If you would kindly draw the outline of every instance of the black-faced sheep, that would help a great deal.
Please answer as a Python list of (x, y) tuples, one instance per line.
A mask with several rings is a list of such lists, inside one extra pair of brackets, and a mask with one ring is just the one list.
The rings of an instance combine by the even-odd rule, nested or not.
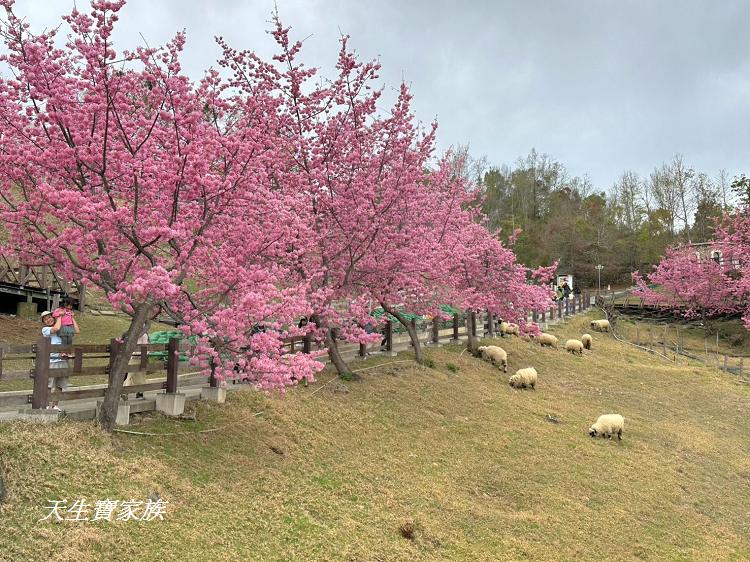
[(584, 344), (580, 340), (574, 339), (570, 339), (566, 341), (565, 346), (566, 351), (576, 354), (582, 355), (584, 347)]
[(592, 437), (596, 437), (599, 435), (611, 439), (613, 435), (617, 434), (618, 440), (622, 440), (622, 433), (624, 429), (624, 417), (618, 414), (608, 414), (599, 416), (595, 423), (589, 428), (589, 435)]
[(609, 320), (603, 319), (601, 320), (597, 320), (591, 321), (590, 326), (594, 330), (602, 332), (610, 332), (610, 325)]
[(478, 349), (483, 359), (488, 360), (494, 364), (492, 365), (501, 365), (503, 369), (503, 372), (507, 372), (507, 352), (498, 346), (480, 346)]
[(515, 388), (523, 388), (530, 387), (531, 389), (535, 389), (535, 385), (538, 377), (537, 371), (532, 367), (516, 370), (516, 373), (509, 378), (509, 385)]
[(584, 349), (591, 350), (592, 344), (593, 339), (591, 335), (586, 333), (587, 334), (583, 334), (581, 338), (581, 342), (583, 343)]

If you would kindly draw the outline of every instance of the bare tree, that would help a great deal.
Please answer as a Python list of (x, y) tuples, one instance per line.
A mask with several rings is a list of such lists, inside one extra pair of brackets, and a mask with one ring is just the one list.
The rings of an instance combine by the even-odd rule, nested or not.
[(690, 223), (690, 219), (693, 215), (697, 204), (694, 187), (694, 183), (692, 180), (695, 174), (694, 170), (686, 167), (681, 154), (676, 154), (669, 166), (669, 170), (671, 175), (671, 183), (678, 201), (679, 217), (683, 224), (683, 229), (688, 230)]
[(725, 169), (719, 169), (716, 186), (722, 205), (723, 210), (728, 210), (731, 203), (731, 199), (732, 195), (730, 187), (730, 183), (729, 177)]
[(668, 226), (670, 235), (674, 235), (675, 231), (675, 226), (680, 202), (679, 197), (672, 180), (672, 172), (670, 166), (664, 164), (659, 168), (655, 168), (649, 177), (649, 183), (648, 188), (653, 197), (657, 207), (666, 213)]
[(614, 191), (615, 201), (621, 212), (616, 218), (630, 233), (635, 232), (641, 225), (643, 218), (643, 208), (639, 202), (644, 198), (643, 185), (639, 177), (635, 172), (628, 170), (623, 173), (614, 186)]

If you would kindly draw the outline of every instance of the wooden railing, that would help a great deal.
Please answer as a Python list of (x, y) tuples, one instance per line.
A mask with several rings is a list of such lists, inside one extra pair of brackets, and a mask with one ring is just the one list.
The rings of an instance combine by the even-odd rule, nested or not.
[[(0, 392), (0, 406), (26, 405), (30, 402), (33, 408), (45, 408), (49, 402), (104, 397), (107, 387), (64, 390), (48, 390), (49, 377), (108, 376), (113, 360), (122, 344), (114, 339), (108, 344), (52, 345), (50, 338), (42, 337), (33, 345), (0, 345), (0, 381), (33, 378), (33, 392)], [(199, 373), (185, 361), (180, 361), (180, 354), (190, 354), (190, 344), (185, 340), (173, 338), (166, 344), (139, 344), (131, 358), (127, 373), (164, 374), (166, 378), (139, 385), (122, 387), (121, 395), (163, 389), (170, 394), (176, 392), (179, 385), (207, 382), (214, 387), (217, 380)], [(493, 337), (498, 331), (500, 325), (491, 313), (480, 314), (470, 312), (455, 315), (449, 320), (435, 318), (428, 324), (426, 344), (438, 344), (447, 340), (456, 341), (471, 334), (476, 337)], [(360, 357), (366, 356), (369, 350), (375, 348), (388, 352), (406, 349), (411, 345), (405, 335), (395, 340), (393, 323), (386, 320), (382, 332), (382, 344), (362, 344), (342, 347), (342, 353), (349, 347)], [(585, 294), (576, 296), (564, 302), (559, 301), (546, 312), (532, 314), (529, 320), (535, 322), (558, 319), (588, 309), (591, 299)], [(308, 335), (292, 337), (285, 340), (285, 353), (312, 353), (313, 339)], [(67, 356), (68, 367), (64, 369), (50, 369), (50, 354), (63, 354)], [(32, 369), (10, 370), (5, 368), (7, 362), (33, 361)], [(166, 355), (165, 359), (154, 359), (156, 353)], [(180, 372), (192, 370), (191, 374), (180, 376)]]

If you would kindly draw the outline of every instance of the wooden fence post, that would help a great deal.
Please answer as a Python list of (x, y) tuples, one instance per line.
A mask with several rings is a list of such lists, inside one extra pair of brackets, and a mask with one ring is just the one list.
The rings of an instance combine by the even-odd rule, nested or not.
[(358, 352), (359, 357), (366, 357), (367, 353), (367, 344), (365, 343), (360, 343), (359, 346), (359, 354)]
[(459, 317), (458, 313), (457, 313), (453, 315), (453, 338), (454, 342), (458, 342), (459, 340)]
[(73, 369), (73, 373), (80, 373), (82, 369), (83, 359), (83, 351), (79, 348), (75, 348), (74, 351)]
[(493, 337), (494, 333), (494, 321), (492, 313), (489, 311), (487, 311), (487, 334), (489, 337)]
[(393, 326), (391, 320), (387, 320), (385, 328), (386, 346), (386, 351), (392, 352), (393, 348)]
[(477, 330), (476, 313), (473, 311), (469, 313), (469, 322), (470, 326), (468, 331), (471, 336), (473, 337), (477, 337)]
[(538, 321), (538, 315), (536, 311), (532, 311), (532, 322), (536, 324)]
[(50, 338), (42, 337), (37, 341), (35, 363), (34, 378), (32, 400), (32, 409), (45, 409), (48, 405), (48, 383), (51, 345)]
[(439, 343), (439, 339), (440, 321), (439, 317), (437, 315), (432, 318), (432, 343), (436, 345)]
[[(109, 361), (107, 369), (107, 376), (111, 371), (113, 366), (114, 360), (118, 352), (121, 345), (122, 345), (120, 341), (114, 338), (110, 340), (109, 351)], [(123, 375), (127, 378), (127, 369)], [(109, 386), (109, 380), (108, 383)]]
[(303, 353), (308, 354), (312, 353), (311, 352), (312, 342), (312, 337), (309, 333), (304, 336), (303, 343)]
[(179, 357), (179, 344), (180, 340), (176, 338), (170, 338), (167, 347), (167, 367), (166, 394), (173, 394), (177, 392)]
[(562, 300), (558, 300), (558, 319), (562, 319), (563, 315), (563, 304)]

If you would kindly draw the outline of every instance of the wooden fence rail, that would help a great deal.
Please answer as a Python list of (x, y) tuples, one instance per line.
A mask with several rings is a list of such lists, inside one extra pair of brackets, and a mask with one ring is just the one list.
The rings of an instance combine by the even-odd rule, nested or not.
[[(50, 377), (107, 376), (121, 343), (114, 339), (107, 344), (52, 345), (50, 338), (42, 337), (35, 344), (17, 345), (0, 344), (0, 381), (33, 377), (33, 392), (0, 392), (0, 406), (20, 405), (30, 403), (34, 409), (46, 408), (50, 400), (58, 401), (103, 397), (107, 388), (59, 390), (49, 391), (48, 384)], [(189, 354), (191, 349), (187, 341), (172, 337), (167, 344), (139, 344), (131, 359), (127, 373), (164, 374), (166, 378), (140, 385), (123, 387), (121, 395), (152, 390), (164, 390), (168, 393), (177, 393), (181, 372), (191, 368), (185, 361), (180, 362), (180, 353)], [(468, 312), (454, 315), (450, 321), (436, 317), (430, 323), (427, 337), (423, 343), (435, 345), (448, 340), (455, 342), (470, 334), (476, 337), (493, 336), (500, 320), (489, 313)], [(565, 301), (559, 301), (548, 310), (550, 320), (586, 310), (591, 306), (589, 294), (578, 294)], [(389, 319), (383, 326), (381, 343), (375, 344), (360, 344), (356, 354), (363, 358), (374, 345), (381, 351), (394, 352), (393, 324)], [(285, 353), (311, 353), (313, 345), (311, 335), (291, 337), (285, 340)], [(4, 370), (4, 361), (34, 361), (31, 370)], [(53, 354), (63, 354), (67, 362), (66, 368), (51, 368), (50, 359)], [(216, 378), (197, 375), (187, 378), (183, 374), (183, 380), (189, 380), (193, 383), (207, 380), (216, 387)], [(547, 311), (530, 315), (528, 321), (546, 321)]]

